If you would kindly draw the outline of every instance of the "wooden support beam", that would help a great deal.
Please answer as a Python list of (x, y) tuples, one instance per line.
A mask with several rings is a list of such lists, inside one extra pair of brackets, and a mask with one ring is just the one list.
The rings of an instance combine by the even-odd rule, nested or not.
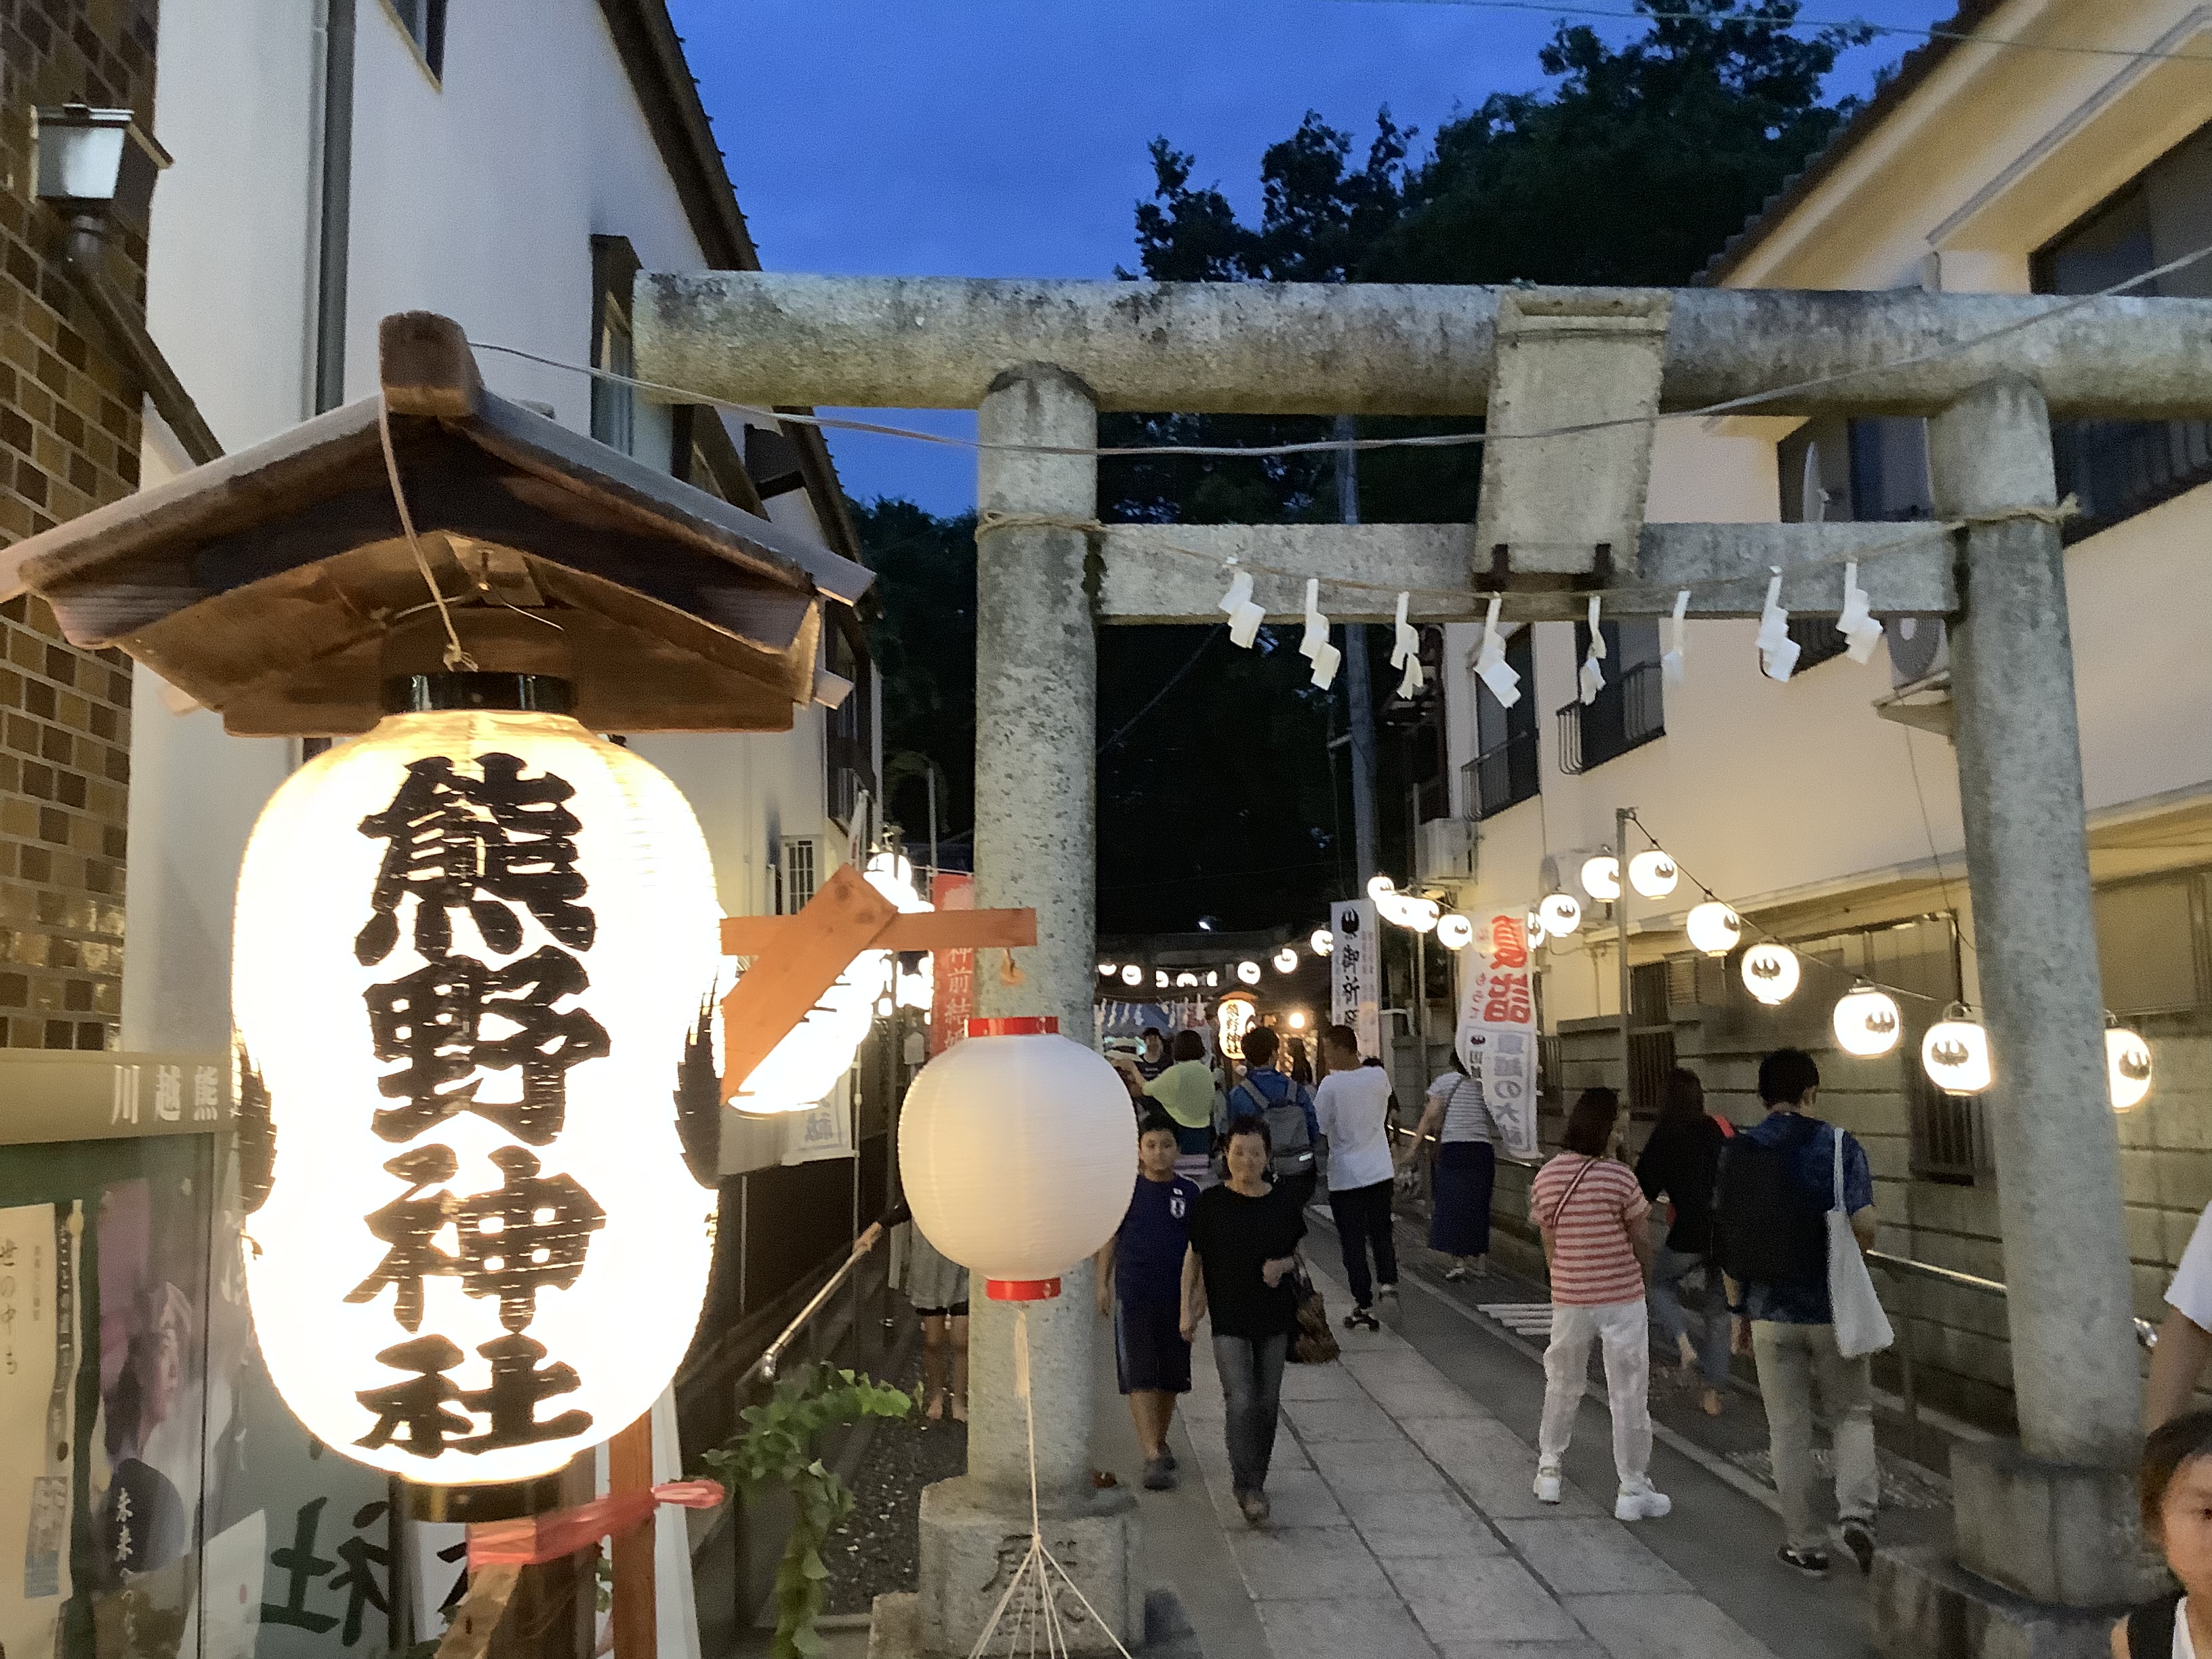
[(502, 1564), (477, 1568), (469, 1573), (466, 1595), (440, 1640), (434, 1659), (483, 1659), (495, 1630), (514, 1596), (523, 1569), (518, 1565)]
[(842, 866), (820, 887), (794, 921), (801, 924), (785, 944), (757, 961), (722, 1001), (725, 1036), (722, 1097), (726, 1103), (787, 1033), (799, 1024), (854, 960), (900, 913), (849, 866)]
[[(611, 1539), (613, 1583), (611, 1618), (615, 1659), (657, 1659), (657, 1601), (654, 1547), (657, 1511), (649, 1513), (643, 1522)], [(649, 1491), (653, 1485), (653, 1414), (651, 1409), (608, 1442), (609, 1493), (611, 1497)]]
[[(1036, 944), (1036, 916), (1030, 908), (963, 912), (950, 911), (897, 915), (862, 948), (906, 951), (1032, 946)], [(721, 949), (726, 956), (757, 957), (800, 939), (811, 926), (804, 916), (728, 917), (721, 924)]]

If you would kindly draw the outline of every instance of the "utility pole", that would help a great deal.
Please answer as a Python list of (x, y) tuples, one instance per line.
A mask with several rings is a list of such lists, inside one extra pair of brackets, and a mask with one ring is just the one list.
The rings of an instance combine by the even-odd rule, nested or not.
[[(1349, 699), (1349, 732), (1355, 843), (1358, 879), (1358, 896), (1364, 896), (1367, 884), (1379, 871), (1376, 802), (1376, 738), (1366, 623), (1346, 623), (1344, 671)], [(1352, 416), (1338, 416), (1333, 434), (1340, 446), (1336, 452), (1336, 477), (1340, 522), (1346, 526), (1359, 524), (1356, 452), (1350, 447), (1357, 431)], [(1408, 870), (1409, 883), (1419, 872)]]

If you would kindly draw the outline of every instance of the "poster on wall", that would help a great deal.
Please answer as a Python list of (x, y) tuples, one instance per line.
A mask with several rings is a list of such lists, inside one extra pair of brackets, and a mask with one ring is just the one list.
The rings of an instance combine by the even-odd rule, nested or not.
[(1465, 992), (1455, 1042), (1458, 1055), (1470, 1075), (1478, 1077), (1505, 1153), (1518, 1159), (1533, 1159), (1538, 1153), (1537, 1030), (1535, 1021), (1534, 971), (1523, 914), (1498, 910), (1479, 919), (1475, 948), (1466, 954)]
[(1338, 901), (1332, 906), (1331, 926), (1334, 941), (1331, 960), (1331, 1023), (1350, 1025), (1357, 1034), (1361, 1054), (1370, 1057), (1382, 1056), (1380, 998), (1382, 945), (1375, 903), (1364, 898)]
[[(933, 971), (934, 992), (930, 1020), (930, 1053), (941, 1054), (965, 1036), (968, 1021), (975, 1009), (975, 950), (963, 948), (936, 952)], [(931, 899), (938, 911), (973, 910), (975, 905), (972, 874), (940, 871), (933, 878)]]
[(48, 1203), (0, 1209), (0, 1649), (11, 1659), (57, 1659), (60, 1613), (72, 1592), (70, 1551), (74, 1406), (80, 1348), (77, 1265), (82, 1223), (79, 1206)]

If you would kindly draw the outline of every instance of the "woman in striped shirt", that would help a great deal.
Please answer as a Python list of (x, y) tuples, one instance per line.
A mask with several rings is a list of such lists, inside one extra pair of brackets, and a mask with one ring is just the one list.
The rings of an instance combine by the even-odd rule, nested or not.
[(1619, 1485), (1614, 1515), (1625, 1522), (1668, 1515), (1672, 1501), (1651, 1487), (1648, 1474), (1653, 1437), (1649, 1408), (1650, 1338), (1644, 1288), (1653, 1251), (1646, 1220), (1650, 1206), (1631, 1169), (1609, 1157), (1620, 1108), (1615, 1092), (1601, 1086), (1583, 1091), (1569, 1116), (1560, 1152), (1540, 1170), (1531, 1187), (1531, 1215), (1540, 1225), (1550, 1272), (1553, 1314), (1534, 1494), (1546, 1504), (1561, 1501), (1561, 1466), (1587, 1377), (1589, 1350), (1593, 1339), (1601, 1344)]
[(1495, 1156), (1493, 1125), (1479, 1077), (1469, 1074), (1455, 1054), (1452, 1069), (1438, 1076), (1430, 1086), (1415, 1139), (1414, 1156), (1418, 1159), (1432, 1136), (1437, 1140), (1431, 1175), (1431, 1249), (1449, 1258), (1443, 1277), (1455, 1282), (1482, 1273), (1490, 1240)]

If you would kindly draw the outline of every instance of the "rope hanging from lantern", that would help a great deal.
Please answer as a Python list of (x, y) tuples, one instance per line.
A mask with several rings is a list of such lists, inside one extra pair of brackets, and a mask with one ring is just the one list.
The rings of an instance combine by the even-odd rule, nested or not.
[(1037, 1483), (1034, 1413), (1026, 1308), (1018, 1311), (1013, 1342), (1015, 1390), (1024, 1409), (1029, 1462), (1032, 1531), (1029, 1547), (969, 1653), (969, 1659), (982, 1659), (1018, 1595), (1024, 1597), (1014, 1623), (1007, 1629), (1006, 1655), (1024, 1650), (1034, 1655), (1041, 1634), (1048, 1656), (1065, 1656), (1072, 1652), (1057, 1601), (1054, 1577), (1073, 1592), (1085, 1613), (1103, 1631), (1122, 1659), (1133, 1659), (1128, 1650), (1046, 1545), (1042, 1536)]

